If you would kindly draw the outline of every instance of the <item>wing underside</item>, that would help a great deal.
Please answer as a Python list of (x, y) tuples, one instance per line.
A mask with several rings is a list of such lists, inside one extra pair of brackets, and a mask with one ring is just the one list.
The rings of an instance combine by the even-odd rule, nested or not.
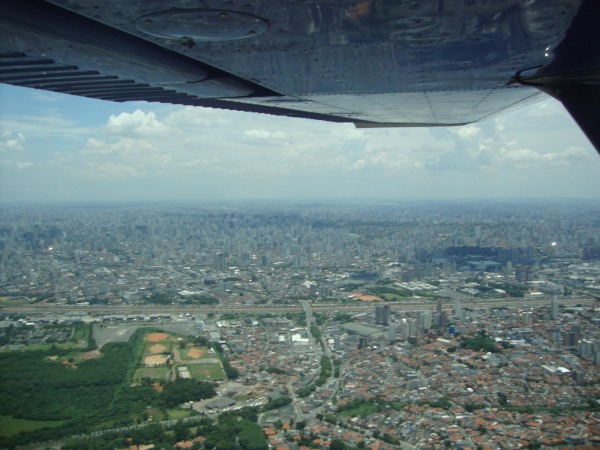
[(531, 80), (542, 74), (554, 76), (570, 69), (560, 62), (560, 48), (573, 32), (571, 26), (590, 0), (568, 0), (476, 2), (464, 0), (394, 1), (309, 0), (243, 1), (74, 0), (32, 1), (19, 0), (4, 2), (0, 18), (0, 82), (110, 101), (145, 101), (220, 108), (351, 123), (361, 127), (462, 125), (483, 120), (497, 113), (540, 99), (541, 87), (516, 74), (531, 73)]

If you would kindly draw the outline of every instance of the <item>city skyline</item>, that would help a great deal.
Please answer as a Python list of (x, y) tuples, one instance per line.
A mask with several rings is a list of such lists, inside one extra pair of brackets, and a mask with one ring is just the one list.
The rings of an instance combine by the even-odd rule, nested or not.
[(350, 125), (219, 110), (137, 102), (121, 104), (0, 85), (0, 202), (75, 201), (135, 201), (278, 200), (412, 199), (416, 200), (532, 198), (597, 198), (600, 180), (597, 176), (600, 158), (562, 106), (552, 99), (472, 125), (449, 128), (356, 129)]
[[(515, 448), (536, 447), (590, 448), (598, 443), (600, 391), (600, 324), (598, 298), (600, 274), (599, 211), (594, 202), (516, 207), (510, 204), (389, 204), (255, 206), (139, 205), (4, 206), (0, 222), (0, 352), (2, 411), (0, 446), (64, 444), (63, 448), (123, 448), (160, 443), (165, 449), (195, 446), (208, 449), (274, 448), (303, 449), (312, 441), (314, 448), (371, 449)], [(231, 446), (233, 432), (228, 433), (223, 445), (214, 444), (214, 426), (236, 413), (254, 419), (256, 447)], [(190, 389), (172, 400), (173, 387), (207, 384), (201, 394)], [(23, 420), (32, 427), (21, 433)]]

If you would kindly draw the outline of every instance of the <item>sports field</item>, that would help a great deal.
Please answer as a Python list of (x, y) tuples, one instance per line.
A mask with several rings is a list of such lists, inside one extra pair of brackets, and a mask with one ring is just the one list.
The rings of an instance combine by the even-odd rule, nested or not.
[(225, 380), (225, 375), (223, 369), (219, 363), (209, 363), (205, 364), (188, 365), (189, 371), (193, 378), (201, 381), (214, 380)]
[(168, 361), (168, 356), (166, 355), (148, 355), (150, 356), (145, 356), (143, 359), (143, 363), (146, 367), (150, 367), (161, 366), (166, 365)]
[(144, 367), (136, 369), (134, 376), (134, 382), (140, 382), (143, 378), (147, 378), (159, 380), (165, 380), (170, 370), (170, 367)]
[(156, 333), (151, 333), (147, 335), (146, 335), (145, 339), (147, 342), (151, 342), (153, 343), (165, 341), (169, 340), (173, 340), (172, 339), (171, 335), (164, 333), (154, 332)]
[(140, 361), (140, 365), (150, 368), (167, 364), (171, 355), (171, 354), (175, 339), (171, 334), (160, 332), (153, 332), (148, 334), (144, 338), (144, 344), (142, 357)]
[(159, 343), (149, 343), (144, 346), (144, 355), (151, 355), (171, 353), (172, 349), (172, 342), (161, 342)]
[(140, 382), (144, 377), (156, 380), (166, 380), (169, 376), (170, 370), (177, 371), (177, 366), (185, 365), (194, 379), (201, 381), (223, 380), (227, 378), (221, 364), (214, 353), (210, 351), (208, 347), (193, 344), (183, 337), (173, 333), (153, 331), (145, 335), (143, 340), (140, 344), (142, 345), (138, 366), (133, 377), (133, 382)]
[(191, 346), (181, 350), (180, 355), (181, 353), (181, 359), (186, 360), (195, 360), (204, 358), (215, 357), (209, 354), (207, 347)]

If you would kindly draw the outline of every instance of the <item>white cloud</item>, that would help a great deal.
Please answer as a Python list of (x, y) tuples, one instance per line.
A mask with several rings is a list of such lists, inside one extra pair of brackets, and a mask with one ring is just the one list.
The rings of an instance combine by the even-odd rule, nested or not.
[(19, 132), (8, 131), (4, 131), (0, 140), (0, 154), (3, 153), (5, 154), (25, 151), (25, 143), (26, 139), (23, 133)]
[(236, 112), (229, 112), (224, 114), (222, 110), (211, 108), (202, 108), (187, 106), (189, 107), (172, 107), (164, 120), (165, 124), (176, 128), (180, 127), (186, 129), (193, 130), (198, 128), (232, 125), (236, 123), (238, 118), (242, 118), (247, 114)]
[(527, 169), (531, 167), (543, 168), (544, 167), (568, 167), (579, 163), (583, 160), (592, 160), (590, 152), (587, 151), (580, 147), (571, 147), (562, 151), (554, 152), (544, 152), (538, 151), (528, 148), (520, 148), (516, 147), (516, 143), (512, 142), (510, 148), (503, 148), (495, 157), (495, 163), (499, 163), (511, 165), (511, 164), (520, 169)]
[(107, 132), (122, 135), (153, 136), (163, 134), (168, 130), (165, 124), (158, 120), (154, 112), (146, 113), (138, 109), (132, 113), (122, 113), (118, 115), (111, 115), (107, 123), (105, 128)]
[(334, 195), (384, 196), (427, 195), (482, 195), (477, 183), (489, 184), (488, 192), (527, 192), (526, 186), (535, 168), (538, 178), (543, 174), (556, 192), (562, 192), (560, 185), (569, 184), (572, 192), (578, 192), (576, 186), (585, 179), (585, 193), (594, 192), (593, 185), (600, 189), (600, 179), (594, 175), (600, 168), (600, 159), (557, 102), (543, 102), (523, 111), (500, 116), (492, 120), (458, 128), (423, 128), (357, 129), (348, 124), (337, 124), (212, 109), (145, 104), (126, 105), (97, 102), (98, 108), (72, 109), (65, 100), (64, 108), (45, 114), (0, 116), (0, 167), (18, 174), (23, 183), (36, 184), (33, 173), (52, 173), (58, 197), (60, 185), (84, 199), (92, 183), (100, 193), (105, 185), (115, 192), (134, 192), (141, 198), (152, 198), (148, 192), (160, 192), (161, 198), (220, 195), (281, 197), (301, 193), (314, 197)]
[(595, 159), (597, 155), (591, 153), (587, 150), (581, 147), (574, 146), (570, 147), (564, 151), (565, 157), (572, 160), (589, 159), (588, 160), (592, 157)]
[(56, 103), (61, 101), (61, 97), (52, 94), (52, 93), (41, 90), (36, 89), (32, 89), (28, 91), (33, 100), (38, 102), (47, 103)]
[(480, 133), (480, 129), (478, 126), (471, 124), (472, 125), (467, 125), (451, 129), (452, 132), (458, 135), (462, 138), (471, 138), (476, 136)]
[(543, 120), (543, 118), (550, 118), (562, 115), (563, 111), (563, 107), (557, 101), (548, 98), (548, 99), (532, 105), (523, 112), (523, 116), (535, 120)]
[(244, 136), (251, 139), (262, 140), (282, 140), (288, 138), (288, 134), (280, 131), (272, 131), (261, 129), (252, 129), (246, 130), (243, 133)]
[(132, 166), (120, 163), (85, 163), (82, 171), (78, 174), (84, 178), (107, 179), (113, 179), (137, 177), (141, 177), (145, 175), (145, 171), (141, 168), (137, 168)]
[(11, 168), (24, 169), (32, 165), (31, 161), (24, 159), (26, 155), (26, 139), (24, 134), (20, 132), (16, 132), (5, 130), (0, 134), (0, 166)]
[(366, 130), (356, 128), (354, 125), (348, 124), (339, 124), (331, 129), (330, 133), (332, 137), (336, 139), (351, 140), (355, 141), (358, 140), (364, 140), (367, 136), (368, 131)]
[(97, 128), (82, 125), (75, 120), (68, 119), (61, 115), (61, 112), (51, 111), (40, 113), (31, 113), (24, 116), (14, 115), (8, 115), (0, 116), (2, 129), (17, 130), (27, 136), (43, 139), (56, 140), (69, 140), (76, 139), (87, 136), (95, 132)]
[(85, 146), (82, 152), (91, 155), (107, 155), (115, 153), (115, 148), (104, 141), (96, 138), (91, 138), (87, 139)]

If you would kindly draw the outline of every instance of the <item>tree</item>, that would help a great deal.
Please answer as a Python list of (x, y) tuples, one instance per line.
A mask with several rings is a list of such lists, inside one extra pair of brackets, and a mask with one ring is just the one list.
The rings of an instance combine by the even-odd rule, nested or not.
[(187, 401), (197, 401), (210, 398), (216, 395), (213, 387), (211, 383), (190, 379), (178, 379), (173, 382), (166, 384), (161, 396), (162, 398), (162, 402), (166, 408), (173, 408)]
[(194, 343), (198, 345), (200, 345), (207, 346), (209, 343), (209, 339), (203, 336), (198, 336), (194, 338)]
[(502, 406), (506, 406), (508, 403), (508, 399), (507, 394), (506, 394), (502, 392), (498, 392), (499, 402), (500, 405)]
[(180, 422), (175, 425), (174, 429), (175, 437), (176, 441), (181, 441), (189, 439), (191, 435), (191, 432), (189, 428), (183, 423)]
[(235, 379), (239, 378), (239, 372), (235, 367), (231, 366), (231, 365), (228, 360), (223, 360), (223, 368), (226, 375), (229, 379)]
[(461, 347), (467, 349), (478, 351), (496, 353), (500, 352), (500, 350), (497, 346), (493, 338), (489, 337), (483, 330), (481, 333), (469, 336), (464, 338), (461, 343)]
[(347, 450), (348, 448), (344, 442), (339, 439), (335, 439), (331, 441), (330, 446), (330, 450)]
[(240, 446), (245, 450), (267, 450), (268, 448), (265, 438), (259, 425), (253, 422), (243, 420), (241, 424), (242, 428), (238, 436)]
[(263, 411), (267, 411), (275, 409), (280, 408), (289, 404), (292, 402), (291, 398), (288, 396), (282, 396), (278, 398), (277, 399), (271, 400), (263, 406)]

